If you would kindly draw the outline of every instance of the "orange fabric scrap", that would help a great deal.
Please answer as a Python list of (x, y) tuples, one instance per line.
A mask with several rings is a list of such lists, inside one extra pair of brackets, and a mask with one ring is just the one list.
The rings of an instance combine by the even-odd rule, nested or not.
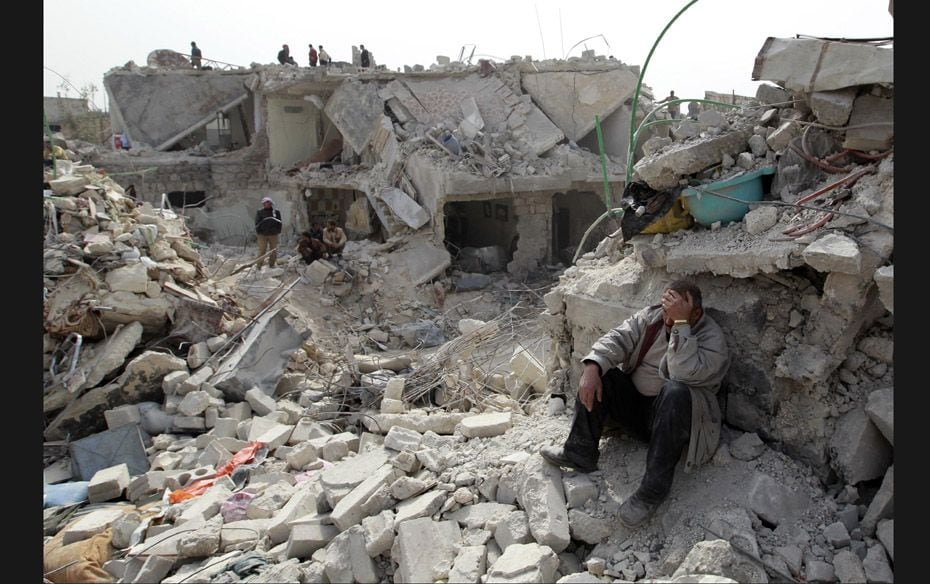
[(196, 480), (185, 488), (171, 492), (169, 496), (169, 502), (173, 504), (202, 495), (211, 486), (220, 478), (230, 474), (239, 466), (249, 462), (254, 459), (256, 452), (266, 444), (259, 441), (254, 441), (239, 451), (224, 465), (218, 469), (214, 477)]

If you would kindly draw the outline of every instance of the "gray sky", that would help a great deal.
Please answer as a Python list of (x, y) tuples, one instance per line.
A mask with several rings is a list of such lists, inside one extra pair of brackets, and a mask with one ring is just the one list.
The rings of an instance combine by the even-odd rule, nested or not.
[[(351, 61), (351, 45), (365, 44), (378, 62), (394, 70), (407, 65), (435, 63), (436, 54), (457, 58), (464, 45), (468, 55), (476, 44), (475, 55), (504, 60), (513, 55), (530, 55), (535, 59), (579, 56), (586, 47), (630, 65), (643, 65), (659, 33), (687, 2), (683, 0), (624, 1), (474, 0), (463, 2), (382, 0), (262, 2), (252, 0), (142, 1), (135, 0), (44, 0), (44, 95), (79, 96), (76, 89), (61, 89), (63, 75), (75, 88), (96, 85), (95, 105), (104, 109), (103, 74), (130, 61), (143, 66), (150, 51), (163, 48), (187, 53), (195, 40), (206, 58), (247, 67), (252, 63), (275, 63), (277, 51), (286, 42), (299, 65), (307, 66), (307, 43), (322, 44), (335, 61)], [(755, 57), (767, 37), (792, 37), (798, 34), (825, 37), (866, 38), (894, 36), (887, 0), (698, 0), (666, 32), (649, 63), (644, 80), (662, 98), (672, 89), (680, 98), (703, 97), (704, 90), (754, 95), (758, 83), (750, 80)], [(594, 37), (572, 48), (586, 37)]]

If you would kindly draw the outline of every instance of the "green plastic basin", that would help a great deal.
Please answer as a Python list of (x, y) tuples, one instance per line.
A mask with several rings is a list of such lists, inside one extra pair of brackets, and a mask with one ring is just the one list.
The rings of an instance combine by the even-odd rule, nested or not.
[[(707, 227), (718, 221), (724, 223), (741, 220), (749, 210), (748, 205), (743, 203), (722, 198), (687, 187), (682, 192), (683, 201), (696, 222)], [(759, 201), (763, 198), (762, 175), (772, 175), (775, 171), (775, 167), (766, 167), (728, 179), (700, 186), (705, 189), (713, 191), (749, 203)]]

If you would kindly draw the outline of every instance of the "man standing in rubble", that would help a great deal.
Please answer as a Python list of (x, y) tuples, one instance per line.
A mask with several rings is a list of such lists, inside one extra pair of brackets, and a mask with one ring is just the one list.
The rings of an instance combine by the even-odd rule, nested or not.
[(318, 51), (314, 48), (313, 44), (309, 44), (309, 67), (316, 67), (318, 62)]
[[(672, 119), (676, 119), (680, 118), (680, 103), (669, 103), (667, 109)], [(678, 99), (673, 90), (671, 90), (669, 96), (664, 99), (661, 103), (666, 103), (674, 101)]]
[(360, 46), (361, 53), (360, 58), (360, 64), (362, 68), (370, 68), (370, 55), (369, 51), (365, 47), (363, 43)]
[(347, 237), (343, 229), (337, 226), (336, 220), (329, 220), (326, 227), (323, 232), (323, 242), (327, 249), (327, 252), (331, 255), (341, 255), (344, 248), (347, 242)]
[(196, 69), (200, 69), (202, 64), (202, 51), (196, 44), (193, 40), (190, 44), (191, 44), (191, 65)]
[(328, 66), (331, 62), (331, 58), (329, 54), (325, 51), (322, 45), (319, 45), (319, 62), (320, 66)]
[(255, 220), (255, 228), (257, 236), (259, 251), (259, 258), (255, 266), (260, 269), (263, 267), (266, 252), (268, 253), (269, 267), (275, 267), (278, 247), (278, 237), (282, 230), (281, 212), (275, 208), (274, 201), (269, 197), (263, 197), (262, 206), (256, 213)]
[(710, 460), (718, 445), (722, 418), (716, 396), (729, 366), (729, 352), (722, 328), (703, 310), (701, 290), (689, 280), (676, 280), (663, 292), (660, 303), (644, 308), (601, 337), (582, 360), (584, 367), (580, 380), (571, 429), (563, 447), (545, 446), (539, 452), (550, 463), (586, 473), (597, 470), (599, 443), (606, 421), (616, 422), (624, 432), (648, 442), (645, 474), (636, 492), (621, 505), (618, 517), (630, 529), (643, 523), (666, 498), (671, 488), (676, 465), (686, 447), (685, 473)]

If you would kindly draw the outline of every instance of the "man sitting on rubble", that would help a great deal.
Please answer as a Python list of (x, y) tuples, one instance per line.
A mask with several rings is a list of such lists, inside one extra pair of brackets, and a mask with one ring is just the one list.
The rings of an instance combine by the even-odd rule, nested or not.
[(341, 255), (344, 248), (347, 242), (347, 237), (343, 229), (337, 226), (336, 220), (329, 220), (326, 227), (323, 232), (323, 242), (326, 247), (327, 251), (330, 255)]
[(289, 47), (287, 44), (283, 44), (281, 49), (278, 53), (277, 58), (278, 62), (283, 65), (287, 64), (298, 65), (291, 55), (290, 57)]
[(623, 503), (619, 510), (619, 518), (628, 528), (636, 527), (648, 518), (667, 496), (671, 488), (676, 465), (686, 445), (685, 473), (709, 460), (717, 449), (720, 433), (721, 415), (716, 396), (729, 364), (729, 351), (721, 327), (703, 310), (701, 290), (691, 281), (679, 280), (670, 284), (661, 296), (661, 303), (644, 308), (601, 337), (582, 360), (584, 367), (579, 383), (572, 427), (563, 447), (545, 446), (539, 452), (550, 463), (586, 473), (597, 470), (599, 443), (606, 421), (614, 422), (625, 432), (648, 442), (645, 474), (636, 492)]
[(307, 265), (317, 260), (328, 256), (326, 247), (320, 239), (314, 236), (313, 231), (306, 231), (301, 234), (301, 237), (298, 243), (297, 250)]

